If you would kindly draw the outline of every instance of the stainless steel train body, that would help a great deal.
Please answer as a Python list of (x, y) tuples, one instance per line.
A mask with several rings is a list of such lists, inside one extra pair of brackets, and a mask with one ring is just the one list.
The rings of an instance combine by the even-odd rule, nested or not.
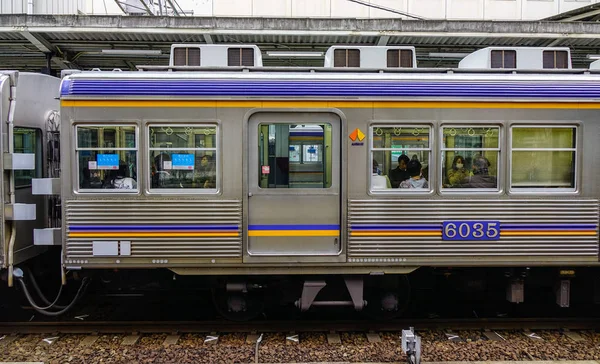
[[(32, 181), (37, 178), (48, 177), (52, 156), (50, 150), (49, 135), (58, 136), (59, 118), (59, 91), (60, 79), (46, 75), (3, 70), (0, 74), (0, 113), (2, 120), (0, 127), (2, 136), (0, 149), (3, 157), (0, 161), (0, 167), (3, 171), (0, 183), (3, 208), (0, 212), (1, 222), (0, 238), (3, 244), (0, 250), (0, 268), (10, 268), (45, 251), (46, 247), (34, 245), (34, 230), (48, 227), (50, 213), (47, 199), (43, 196), (32, 194)], [(59, 165), (55, 164), (57, 174)], [(55, 159), (58, 164), (58, 152)]]
[[(436, 72), (377, 73), (373, 72), (272, 72), (217, 71), (213, 72), (79, 72), (64, 78), (61, 87), (62, 139), (64, 263), (68, 269), (111, 268), (168, 268), (179, 274), (216, 275), (333, 274), (404, 274), (424, 266), (585, 266), (598, 264), (599, 134), (600, 76), (572, 72), (535, 74)], [(374, 183), (382, 177), (390, 178), (402, 153), (420, 162), (427, 188), (396, 188)], [(493, 183), (473, 184), (476, 164), (483, 159)], [(452, 182), (450, 177), (463, 163), (469, 166), (461, 182)]]

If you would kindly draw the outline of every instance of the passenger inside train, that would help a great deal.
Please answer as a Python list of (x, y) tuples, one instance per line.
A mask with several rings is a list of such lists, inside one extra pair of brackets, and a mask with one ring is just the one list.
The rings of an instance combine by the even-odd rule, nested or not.
[(420, 162), (416, 159), (412, 159), (407, 166), (407, 171), (410, 176), (410, 178), (400, 183), (399, 188), (429, 188), (428, 182), (422, 175), (422, 166)]
[(471, 173), (467, 169), (465, 163), (465, 159), (460, 155), (456, 155), (453, 160), (452, 165), (448, 173), (448, 180), (449, 186), (457, 186), (463, 184), (467, 180)]
[(398, 164), (396, 168), (390, 169), (389, 173), (389, 177), (391, 184), (391, 188), (399, 188), (400, 183), (410, 178), (407, 169), (407, 165), (410, 160), (408, 156), (403, 154), (398, 157)]
[(489, 173), (490, 162), (484, 157), (480, 155), (474, 158), (472, 165), (472, 173), (464, 187), (471, 188), (497, 188), (497, 180), (495, 176), (490, 176)]

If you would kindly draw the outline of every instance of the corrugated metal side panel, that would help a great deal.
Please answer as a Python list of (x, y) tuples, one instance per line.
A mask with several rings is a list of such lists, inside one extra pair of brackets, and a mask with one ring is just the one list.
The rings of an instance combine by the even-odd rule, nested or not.
[(0, 14), (25, 14), (27, 11), (27, 0), (0, 0)]
[[(92, 241), (107, 240), (124, 240), (131, 241), (131, 258), (234, 258), (241, 257), (242, 251), (241, 229), (242, 209), (241, 201), (233, 200), (162, 200), (158, 201), (82, 200), (66, 201), (66, 259), (93, 258), (92, 249)], [(228, 236), (197, 236), (193, 237), (165, 236), (164, 232), (169, 232), (175, 230), (187, 232), (228, 231)], [(133, 237), (126, 234), (118, 236), (122, 231), (164, 233), (157, 236)], [(72, 233), (86, 231), (100, 231), (96, 237), (71, 237)], [(118, 235), (109, 237), (102, 237), (102, 231)]]
[[(438, 200), (381, 199), (377, 200), (349, 200), (349, 257), (457, 257), (544, 256), (560, 258), (566, 256), (598, 256), (598, 223), (599, 213), (598, 200)], [(454, 241), (442, 240), (442, 223), (449, 220), (458, 221), (471, 221), (476, 220), (500, 222), (500, 239), (495, 241)], [(383, 230), (402, 229), (415, 232), (414, 234), (406, 233), (395, 236), (378, 236), (374, 229), (361, 231), (360, 236), (353, 236), (361, 226), (381, 226)], [(502, 235), (509, 223), (513, 229), (530, 230), (522, 235)], [(576, 234), (584, 228), (587, 235)], [(560, 231), (553, 235), (546, 231)]]
[[(34, 0), (33, 7), (33, 13), (36, 14), (60, 15), (65, 14), (77, 14), (79, 0)], [(25, 10), (27, 9), (26, 6), (26, 0), (25, 1)]]

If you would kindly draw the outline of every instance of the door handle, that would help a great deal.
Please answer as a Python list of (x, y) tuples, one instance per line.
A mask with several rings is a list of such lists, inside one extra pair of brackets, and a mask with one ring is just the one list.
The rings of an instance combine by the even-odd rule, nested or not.
[(248, 195), (248, 197), (252, 197), (253, 196), (252, 192), (249, 192)]

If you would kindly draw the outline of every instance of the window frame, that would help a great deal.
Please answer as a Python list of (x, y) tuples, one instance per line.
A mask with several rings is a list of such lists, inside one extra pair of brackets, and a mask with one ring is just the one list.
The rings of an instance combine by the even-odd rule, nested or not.
[[(122, 122), (112, 124), (104, 122), (77, 122), (73, 123), (73, 146), (71, 150), (75, 149), (73, 164), (72, 162), (75, 183), (72, 191), (76, 194), (95, 194), (93, 193), (109, 194), (113, 193), (120, 194), (138, 195), (141, 193), (139, 173), (140, 169), (140, 136), (138, 123), (134, 121), (120, 121)], [(86, 189), (80, 188), (79, 157), (79, 152), (82, 151), (136, 151), (136, 168), (138, 172), (137, 185), (137, 189), (106, 189), (102, 188), (96, 189)], [(79, 148), (78, 141), (78, 127), (134, 127), (135, 143), (135, 148)]]
[[(427, 189), (395, 188), (391, 188), (372, 190), (373, 153), (380, 152), (400, 150), (412, 151), (429, 151), (428, 163), (429, 171), (436, 171), (437, 158), (434, 157), (434, 153), (437, 153), (437, 142), (435, 134), (435, 126), (433, 122), (421, 121), (386, 121), (378, 120), (370, 123), (368, 127), (368, 149), (366, 166), (368, 166), (367, 172), (367, 195), (402, 195), (406, 194), (425, 195), (431, 195), (435, 192), (434, 183), (431, 181), (436, 179), (435, 172), (430, 172), (427, 181), (429, 186)], [(429, 148), (412, 148), (408, 149), (386, 148), (374, 148), (373, 130), (378, 127), (389, 128), (397, 127), (404, 128), (429, 128)]]
[[(440, 195), (447, 194), (451, 195), (462, 194), (473, 194), (473, 193), (489, 195), (500, 195), (505, 192), (503, 172), (504, 168), (504, 157), (502, 150), (505, 145), (505, 138), (503, 124), (491, 122), (492, 123), (473, 124), (462, 122), (457, 123), (451, 122), (443, 122), (438, 126), (439, 148), (438, 153), (439, 161), (439, 165), (436, 170), (438, 178), (437, 187)], [(497, 186), (495, 189), (481, 188), (447, 188), (443, 187), (443, 169), (445, 162), (442, 158), (442, 153), (449, 151), (471, 151), (476, 149), (468, 148), (448, 148), (443, 146), (444, 127), (468, 127), (473, 128), (496, 127), (499, 129), (498, 134), (498, 148), (483, 148), (478, 150), (487, 151), (492, 151), (497, 150), (498, 154), (498, 161), (496, 178)]]
[[(524, 121), (507, 124), (508, 133), (507, 142), (507, 185), (506, 189), (508, 195), (576, 195), (581, 193), (580, 184), (581, 179), (580, 172), (581, 174), (582, 142), (582, 123), (578, 121)], [(512, 181), (512, 168), (513, 160), (512, 156), (514, 150), (519, 151), (571, 151), (575, 153), (573, 160), (575, 164), (574, 169), (574, 186), (569, 188), (513, 188)], [(575, 139), (576, 144), (574, 148), (513, 148), (513, 128), (556, 128), (575, 129), (576, 134)]]
[[(283, 188), (263, 188), (258, 181), (256, 182), (257, 190), (260, 191), (278, 191), (284, 190), (312, 194), (319, 194), (319, 191), (332, 191), (334, 188), (334, 176), (331, 174), (328, 187), (313, 187)], [(258, 138), (260, 138), (260, 130), (261, 126), (282, 125), (293, 125), (293, 122), (279, 122), (259, 121), (256, 126), (258, 131)], [(308, 125), (329, 125), (332, 131), (331, 143), (333, 146), (334, 141), (333, 136), (334, 123), (330, 121), (318, 122), (309, 121), (311, 122), (302, 122), (299, 124)], [(301, 144), (300, 158), (301, 164), (307, 164), (319, 163), (312, 161), (304, 162), (304, 144)], [(333, 159), (328, 161), (331, 165), (332, 171), (333, 173), (334, 161)], [(323, 160), (326, 148), (323, 148), (321, 156)], [(255, 167), (261, 168), (260, 161), (260, 156), (257, 160), (259, 164)], [(260, 149), (260, 142), (257, 142), (257, 145)], [(326, 170), (328, 166), (324, 166), (324, 170)], [(340, 184), (341, 180), (337, 182)], [(324, 146), (325, 144), (325, 138), (324, 140)]]
[[(221, 143), (220, 136), (221, 130), (219, 121), (190, 121), (187, 123), (181, 120), (174, 122), (170, 122), (166, 120), (154, 120), (148, 121), (144, 124), (144, 150), (145, 154), (143, 163), (144, 167), (144, 179), (145, 186), (144, 190), (145, 194), (150, 195), (217, 195), (221, 194), (221, 185), (222, 181), (221, 176)], [(215, 168), (215, 188), (181, 188), (177, 189), (171, 188), (152, 188), (150, 172), (151, 171), (150, 154), (152, 151), (163, 150), (166, 148), (159, 148), (151, 147), (150, 138), (150, 128), (153, 127), (192, 127), (196, 128), (207, 127), (215, 127), (215, 148), (167, 148), (167, 150), (180, 151), (214, 151), (215, 159), (214, 158)]]

